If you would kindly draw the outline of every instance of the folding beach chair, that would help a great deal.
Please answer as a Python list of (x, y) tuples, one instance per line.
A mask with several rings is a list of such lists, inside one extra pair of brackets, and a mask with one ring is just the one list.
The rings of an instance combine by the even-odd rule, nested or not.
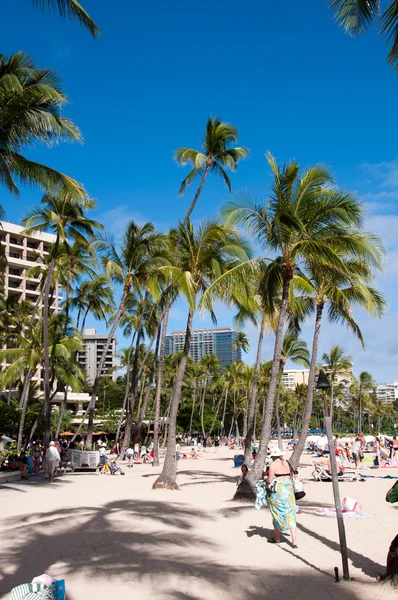
[[(312, 473), (312, 477), (313, 477), (315, 481), (332, 481), (332, 477), (325, 467), (317, 463), (313, 463), (314, 469)], [(357, 481), (359, 478), (358, 474), (354, 471), (345, 470), (343, 475), (338, 476), (338, 481), (342, 482), (346, 481), (347, 482)]]

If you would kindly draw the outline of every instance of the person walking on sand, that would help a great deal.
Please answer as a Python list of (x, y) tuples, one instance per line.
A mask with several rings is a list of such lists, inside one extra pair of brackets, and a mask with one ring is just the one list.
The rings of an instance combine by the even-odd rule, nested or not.
[(40, 470), (42, 460), (42, 456), (43, 454), (41, 446), (40, 441), (38, 441), (34, 444), (33, 448), (34, 468), (34, 475), (38, 475)]
[(374, 463), (373, 463), (375, 468), (379, 468), (380, 464), (380, 442), (378, 437), (376, 437), (375, 440), (374, 444), (375, 456)]
[(296, 504), (293, 484), (292, 471), (288, 462), (283, 457), (284, 453), (283, 450), (276, 448), (271, 453), (271, 457), (273, 461), (269, 467), (267, 480), (268, 488), (272, 490), (269, 495), (269, 502), (274, 528), (274, 536), (267, 541), (270, 543), (281, 543), (281, 532), (286, 531), (290, 529), (292, 547), (297, 549), (296, 538)]
[(359, 464), (360, 464), (360, 460), (361, 442), (359, 437), (358, 436), (352, 445), (351, 452), (351, 454), (352, 458), (355, 464), (355, 468), (357, 469)]
[(51, 441), (49, 446), (46, 452), (45, 458), (46, 464), (46, 470), (50, 483), (53, 481), (55, 474), (60, 462), (60, 455), (55, 445), (54, 441)]

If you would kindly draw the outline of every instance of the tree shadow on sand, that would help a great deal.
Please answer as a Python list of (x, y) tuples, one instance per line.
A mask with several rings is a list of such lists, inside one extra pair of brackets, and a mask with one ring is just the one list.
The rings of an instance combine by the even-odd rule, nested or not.
[[(146, 501), (120, 500), (93, 507), (82, 507), (35, 513), (10, 519), (2, 532), (5, 538), (17, 541), (3, 546), (0, 555), (0, 594), (8, 594), (11, 589), (41, 573), (50, 572), (52, 565), (59, 562), (66, 582), (79, 574), (97, 586), (103, 580), (115, 582), (115, 597), (127, 597), (132, 594), (140, 596), (140, 581), (149, 579), (154, 588), (153, 598), (182, 598), (197, 600), (206, 597), (244, 598), (248, 600), (273, 599), (276, 593), (285, 600), (297, 600), (297, 588), (303, 597), (315, 597), (319, 600), (361, 600), (353, 588), (346, 592), (342, 585), (334, 595), (328, 579), (321, 573), (276, 573), (270, 569), (252, 569), (228, 563), (228, 554), (222, 554), (217, 544), (194, 530), (194, 522), (212, 519), (207, 512), (163, 501)], [(170, 588), (167, 577), (177, 578), (182, 583), (178, 590)]]
[[(371, 559), (353, 550), (350, 546), (350, 540), (348, 540), (348, 557), (352, 562), (353, 566), (362, 570), (362, 572), (370, 577), (374, 578), (384, 571), (385, 567), (375, 562)], [(340, 545), (337, 543), (306, 527), (298, 522), (297, 526), (299, 530), (316, 539), (326, 546), (335, 551), (340, 553)]]

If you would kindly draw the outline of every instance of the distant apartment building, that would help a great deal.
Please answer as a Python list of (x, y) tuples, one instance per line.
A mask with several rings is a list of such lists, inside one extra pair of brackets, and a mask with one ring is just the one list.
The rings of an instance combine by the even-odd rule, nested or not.
[[(84, 350), (77, 353), (77, 359), (86, 372), (88, 382), (93, 383), (95, 379), (96, 374), (106, 341), (108, 336), (97, 333), (95, 328), (89, 328), (85, 330), (83, 338)], [(107, 352), (104, 366), (101, 375), (103, 377), (108, 377), (114, 381), (116, 380), (116, 348), (117, 342), (116, 337), (114, 337)]]
[[(241, 352), (240, 348), (233, 348), (237, 338), (237, 333), (230, 328), (205, 328), (201, 329), (193, 329), (190, 348), (190, 355), (193, 359), (196, 362), (206, 355), (213, 354), (218, 358), (222, 369), (234, 362), (241, 359)], [(182, 351), (185, 343), (185, 330), (174, 331), (166, 336), (165, 354), (170, 355)]]
[(378, 384), (376, 387), (376, 396), (378, 401), (385, 403), (393, 403), (396, 399), (396, 388), (395, 384)]
[[(309, 375), (309, 369), (285, 369), (282, 376), (282, 383), (285, 388), (289, 390), (294, 391), (298, 384), (303, 384), (308, 385)], [(344, 375), (339, 375), (336, 376), (335, 385), (342, 385), (345, 396), (347, 397), (349, 393), (350, 388), (352, 381), (352, 375), (348, 374)], [(317, 382), (317, 374), (315, 379)]]
[[(5, 297), (15, 297), (18, 302), (25, 300), (36, 303), (40, 294), (41, 275), (28, 276), (29, 269), (44, 264), (46, 259), (49, 255), (50, 248), (56, 238), (53, 234), (38, 232), (34, 235), (24, 235), (22, 226), (2, 221), (0, 221), (0, 242), (3, 254), (1, 273), (3, 280)], [(54, 288), (50, 307), (51, 313), (58, 313), (59, 304), (62, 299), (57, 281)], [(33, 379), (40, 385), (41, 382), (42, 369), (40, 365)]]
[(308, 385), (309, 369), (293, 370), (295, 369), (285, 369), (282, 375), (282, 383), (285, 389), (292, 390), (290, 391), (295, 391), (296, 386), (299, 384), (303, 384)]

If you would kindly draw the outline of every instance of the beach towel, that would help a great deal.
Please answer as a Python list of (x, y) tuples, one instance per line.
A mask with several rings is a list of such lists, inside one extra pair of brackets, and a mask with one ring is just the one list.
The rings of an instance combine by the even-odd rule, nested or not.
[(266, 506), (267, 504), (267, 491), (263, 484), (264, 484), (264, 480), (259, 480), (256, 486), (257, 493), (256, 491), (256, 493), (255, 510), (259, 510), (262, 506)]
[(274, 526), (283, 531), (296, 527), (296, 505), (293, 480), (282, 482), (277, 482), (275, 486), (275, 491), (270, 494), (268, 500)]
[[(364, 513), (360, 513), (355, 511), (354, 512), (350, 512), (344, 509), (342, 511), (344, 518), (359, 519), (364, 519), (375, 518), (375, 515), (371, 514)], [(323, 516), (331, 516), (336, 517), (336, 511), (331, 509), (317, 507), (315, 510), (316, 514)]]

